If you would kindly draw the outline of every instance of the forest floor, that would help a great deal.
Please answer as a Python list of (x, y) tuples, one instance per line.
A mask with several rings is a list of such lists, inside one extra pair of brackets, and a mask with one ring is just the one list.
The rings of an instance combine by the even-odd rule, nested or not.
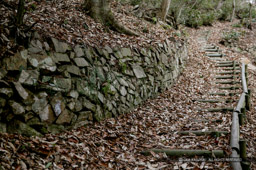
[[(56, 135), (49, 134), (42, 138), (36, 137), (29, 138), (16, 135), (0, 134), (0, 163), (3, 168), (8, 169), (109, 169), (219, 169), (230, 169), (229, 162), (190, 162), (174, 161), (163, 154), (157, 154), (153, 153), (149, 156), (142, 155), (141, 151), (154, 148), (182, 149), (220, 149), (224, 150), (226, 154), (230, 154), (229, 139), (229, 135), (217, 137), (193, 136), (184, 136), (177, 134), (177, 131), (186, 130), (220, 130), (230, 131), (231, 121), (231, 114), (211, 113), (199, 111), (200, 108), (204, 108), (226, 106), (225, 103), (214, 104), (198, 103), (194, 99), (203, 98), (210, 98), (209, 94), (218, 90), (213, 80), (216, 72), (213, 62), (208, 59), (202, 49), (203, 45), (199, 40), (203, 35), (208, 34), (209, 38), (207, 43), (217, 45), (222, 49), (224, 54), (227, 54), (227, 59), (240, 61), (245, 58), (252, 64), (249, 67), (249, 88), (253, 89), (256, 85), (256, 71), (253, 64), (253, 57), (251, 53), (245, 52), (255, 46), (255, 30), (251, 31), (241, 28), (234, 29), (231, 23), (218, 23), (211, 27), (202, 27), (199, 29), (185, 29), (188, 35), (188, 41), (189, 57), (186, 68), (179, 78), (175, 85), (160, 95), (155, 99), (149, 100), (134, 111), (116, 118), (112, 118), (99, 123), (60, 134)], [(252, 169), (256, 168), (255, 158), (256, 152), (256, 143), (255, 139), (256, 123), (256, 95), (253, 91), (252, 96), (252, 110), (247, 112), (247, 120), (245, 125), (241, 129), (241, 135), (247, 140), (248, 150), (247, 154), (249, 158), (254, 159), (252, 165)], [(222, 37), (222, 33), (231, 30), (243, 33), (238, 42), (236, 47), (230, 48), (219, 44)], [(195, 121), (203, 119), (210, 120), (222, 119), (221, 123)], [(235, 107), (236, 102), (228, 104)], [(238, 100), (239, 96), (234, 99)]]
[[(256, 86), (255, 52), (256, 36), (256, 30), (232, 27), (233, 23), (223, 23), (217, 22), (211, 27), (202, 27), (198, 29), (182, 28), (187, 36), (189, 57), (186, 68), (172, 87), (155, 98), (147, 101), (133, 112), (71, 131), (55, 135), (49, 134), (43, 137), (25, 137), (18, 135), (0, 134), (0, 169), (46, 169), (230, 169), (230, 162), (191, 162), (175, 161), (164, 154), (157, 154), (153, 153), (149, 156), (142, 155), (141, 151), (154, 148), (181, 149), (223, 149), (227, 155), (231, 153), (229, 145), (230, 135), (215, 137), (179, 135), (177, 131), (192, 130), (213, 130), (230, 131), (231, 123), (231, 114), (199, 112), (199, 109), (205, 108), (226, 106), (226, 103), (211, 104), (195, 102), (195, 99), (207, 99), (214, 98), (208, 94), (219, 91), (214, 81), (217, 70), (214, 63), (207, 58), (202, 48), (205, 44), (200, 39), (206, 34), (210, 35), (207, 44), (214, 44), (220, 47), (228, 60), (244, 61), (249, 63), (249, 86), (252, 90), (252, 110), (247, 112), (247, 119), (245, 124), (241, 129), (241, 137), (246, 138), (248, 148), (247, 155), (252, 161), (252, 169), (256, 169), (256, 140), (256, 95), (254, 91)], [(133, 38), (107, 30), (87, 17), (81, 7), (81, 0), (68, 0), (60, 4), (43, 0), (27, 17), (27, 24), (38, 23), (35, 27), (40, 33), (59, 38), (71, 44), (84, 43), (94, 46), (102, 46), (106, 45), (115, 46), (143, 46), (147, 44), (153, 45), (161, 42), (166, 38), (174, 36), (175, 31), (169, 29), (165, 30), (159, 25), (149, 26), (147, 22), (139, 21), (122, 8), (114, 8), (115, 17), (124, 24), (140, 33), (141, 37)], [(223, 34), (231, 31), (238, 33), (240, 39), (235, 41), (236, 47), (227, 47), (219, 43), (222, 39)], [(5, 11), (5, 8), (1, 8), (0, 12), (5, 15), (0, 18), (1, 24), (12, 14)], [(196, 120), (217, 120), (222, 120), (222, 122), (201, 122)], [(234, 108), (236, 102), (227, 105)], [(238, 100), (239, 96), (232, 98)], [(254, 47), (254, 55), (252, 50)], [(39, 3), (35, 1), (30, 2)]]

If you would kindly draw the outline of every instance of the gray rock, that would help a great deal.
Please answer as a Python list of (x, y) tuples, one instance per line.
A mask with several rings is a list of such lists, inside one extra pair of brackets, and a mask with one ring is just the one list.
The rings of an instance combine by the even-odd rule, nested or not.
[(52, 72), (56, 71), (57, 68), (55, 63), (52, 59), (52, 58), (46, 55), (35, 55), (37, 54), (33, 55), (29, 58), (29, 61), (30, 65), (31, 65), (36, 68), (44, 69)]
[(138, 79), (147, 77), (142, 67), (138, 65), (134, 65), (132, 66), (133, 70), (133, 71), (135, 75)]
[(91, 48), (85, 48), (85, 50), (86, 58), (90, 61), (88, 62), (93, 63), (93, 58), (92, 60), (93, 56), (93, 49)]
[(132, 56), (131, 49), (129, 48), (122, 48), (121, 50), (122, 56), (127, 57), (127, 56), (130, 57)]
[(45, 122), (51, 124), (55, 121), (56, 118), (50, 105), (48, 104), (43, 110), (39, 112), (39, 116), (42, 122)]
[(160, 57), (160, 60), (163, 64), (168, 65), (168, 57), (165, 55), (167, 54), (161, 53), (159, 57)]
[(81, 75), (80, 69), (76, 66), (74, 65), (68, 65), (67, 67), (67, 71), (72, 74), (79, 76)]
[(46, 98), (41, 98), (43, 99), (39, 99), (35, 101), (32, 105), (32, 111), (33, 111), (38, 114), (40, 114), (40, 112), (42, 112), (46, 106), (47, 106), (48, 102)]
[(43, 43), (46, 51), (49, 51), (50, 49), (50, 47), (48, 43), (46, 42)]
[(96, 111), (96, 106), (90, 102), (90, 101), (85, 98), (83, 98), (83, 106), (88, 109), (94, 112)]
[(76, 53), (76, 57), (80, 57), (84, 56), (84, 53), (82, 49), (79, 45), (76, 45), (74, 49), (75, 53)]
[(10, 88), (0, 88), (0, 94), (1, 94), (7, 97), (8, 98), (12, 97), (13, 95), (13, 90)]
[(142, 48), (140, 52), (143, 56), (147, 56), (147, 52), (145, 48)]
[(165, 81), (172, 80), (173, 76), (172, 78), (172, 73), (168, 73), (164, 75), (164, 77), (163, 81)]
[(29, 53), (31, 54), (35, 54), (39, 53), (43, 51), (41, 48), (37, 47), (31, 47), (29, 48), (28, 49)]
[(122, 59), (123, 57), (121, 52), (120, 51), (116, 51), (115, 53), (114, 51), (114, 56), (118, 59)]
[(106, 57), (103, 59), (109, 59), (110, 57), (110, 53), (106, 52), (108, 51), (103, 49), (102, 52), (103, 52), (103, 56)]
[(6, 99), (0, 97), (0, 108), (1, 108), (5, 107), (6, 103)]
[(130, 88), (135, 91), (136, 89), (134, 85), (130, 82), (128, 82)]
[(125, 104), (126, 102), (126, 98), (123, 96), (120, 97), (122, 103)]
[(66, 78), (62, 78), (54, 77), (53, 84), (54, 82), (55, 87), (59, 88), (63, 91), (70, 91), (72, 86), (71, 81), (71, 79)]
[(42, 79), (42, 83), (44, 83), (49, 82), (52, 78), (52, 76), (43, 76)]
[(39, 100), (40, 99), (48, 97), (48, 94), (45, 92), (39, 92), (38, 95)]
[(108, 100), (106, 106), (109, 111), (112, 111), (113, 107), (112, 103), (109, 101)]
[(98, 121), (99, 122), (104, 119), (104, 115), (102, 110), (100, 106), (98, 104), (96, 107), (96, 111), (94, 115), (93, 115), (97, 122)]
[(6, 76), (7, 72), (5, 69), (1, 68), (0, 69), (0, 80)]
[(65, 124), (70, 124), (72, 119), (74, 115), (75, 114), (71, 112), (66, 109), (59, 115), (59, 116), (57, 120), (56, 119), (56, 124), (64, 125)]
[(29, 85), (36, 85), (37, 82), (39, 77), (39, 72), (35, 70), (22, 70), (22, 72), (21, 73), (18, 81), (22, 84)]
[(27, 69), (27, 58), (23, 58), (20, 52), (18, 52), (13, 56), (8, 57), (3, 60), (3, 63), (7, 71), (18, 71), (23, 69)]
[(67, 54), (59, 53), (54, 53), (55, 59), (55, 61), (61, 63), (66, 62), (70, 62), (69, 56)]
[(75, 112), (79, 112), (80, 111), (83, 109), (83, 105), (82, 101), (78, 100), (77, 100), (75, 104), (75, 109), (74, 107)]
[(73, 90), (72, 90), (66, 95), (75, 99), (77, 99), (79, 97), (79, 93), (77, 91)]
[(8, 124), (7, 128), (7, 132), (10, 133), (16, 133), (27, 136), (42, 136), (42, 134), (37, 131), (26, 124), (18, 120), (14, 120)]
[(12, 110), (15, 115), (21, 115), (25, 113), (25, 111), (24, 107), (20, 104), (14, 101), (9, 101), (9, 105), (11, 106)]
[(122, 96), (126, 96), (127, 95), (127, 91), (125, 87), (123, 85), (120, 90), (120, 92)]
[(21, 57), (26, 60), (29, 58), (28, 51), (29, 50), (24, 50), (20, 52)]
[(34, 117), (32, 118), (26, 122), (27, 125), (33, 127), (33, 126), (42, 127), (44, 125), (40, 120), (38, 117)]
[(76, 103), (76, 102), (73, 101), (67, 104), (68, 108), (72, 111), (74, 111)]
[(74, 58), (74, 60), (75, 64), (79, 67), (86, 67), (90, 66), (88, 62), (83, 58)]
[(34, 58), (29, 58), (29, 62), (32, 67), (37, 68), (39, 64), (38, 60), (37, 60)]
[(93, 115), (91, 111), (81, 111), (83, 112), (79, 112), (79, 115), (77, 119), (77, 122), (85, 121), (86, 120), (93, 121)]
[(48, 125), (47, 128), (48, 131), (53, 134), (57, 134), (62, 132), (65, 131), (65, 127), (62, 125), (50, 124), (52, 125)]
[(125, 75), (132, 76), (133, 78), (134, 74), (132, 70), (130, 70), (126, 69), (124, 72)]
[(105, 46), (104, 48), (109, 54), (112, 53), (113, 53), (113, 51), (109, 46)]
[(36, 116), (35, 115), (33, 112), (29, 112), (23, 115), (23, 117), (25, 122), (26, 122)]
[(76, 129), (80, 127), (85, 126), (91, 123), (87, 120), (83, 121), (80, 121), (75, 123), (73, 127), (73, 129)]
[(51, 105), (53, 109), (56, 116), (58, 116), (62, 114), (65, 110), (65, 103), (64, 99), (61, 94), (62, 93), (57, 93), (53, 98), (51, 101)]
[(128, 94), (127, 97), (127, 101), (128, 99), (129, 103), (133, 103), (134, 101), (134, 99), (132, 95)]
[(154, 84), (154, 77), (148, 74), (149, 81), (150, 81), (152, 87)]
[(117, 78), (118, 82), (122, 85), (128, 87), (129, 86), (127, 82), (122, 78)]
[(6, 133), (7, 131), (7, 127), (6, 123), (4, 123), (0, 122), (0, 133)]
[(112, 85), (108, 86), (110, 87), (110, 93), (114, 95), (117, 91), (115, 87)]
[(27, 90), (23, 88), (23, 87), (20, 82), (13, 82), (14, 85), (16, 90), (21, 98), (24, 100), (27, 100), (29, 98), (29, 94)]
[(104, 104), (105, 99), (102, 93), (98, 92), (97, 96), (98, 94), (98, 98), (102, 104), (103, 102)]
[(133, 95), (134, 94), (136, 93), (131, 89), (128, 89), (128, 93)]
[(56, 53), (57, 52), (64, 53), (71, 48), (65, 43), (61, 42), (54, 38), (51, 38), (55, 48)]
[(105, 81), (106, 79), (105, 75), (103, 71), (102, 67), (96, 67), (96, 71), (97, 75), (101, 81)]

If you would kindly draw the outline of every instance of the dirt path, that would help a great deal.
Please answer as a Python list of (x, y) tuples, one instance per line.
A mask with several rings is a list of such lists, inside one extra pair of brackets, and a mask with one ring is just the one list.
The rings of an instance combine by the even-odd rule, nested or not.
[[(153, 148), (181, 149), (220, 149), (225, 151), (225, 153), (230, 154), (229, 141), (229, 135), (222, 135), (219, 137), (209, 136), (181, 135), (177, 133), (178, 131), (191, 130), (201, 130), (206, 131), (210, 130), (225, 131), (230, 131), (231, 121), (231, 113), (223, 114), (219, 112), (214, 113), (199, 111), (203, 108), (224, 107), (224, 106), (233, 107), (237, 103), (202, 103), (196, 102), (196, 99), (224, 99), (223, 96), (212, 96), (209, 94), (219, 91), (218, 87), (214, 81), (216, 74), (219, 70), (215, 68), (216, 63), (208, 59), (203, 51), (204, 44), (207, 44), (206, 35), (209, 35), (208, 39), (208, 43), (218, 44), (223, 30), (226, 25), (221, 26), (217, 25), (213, 27), (204, 27), (198, 30), (186, 30), (189, 34), (189, 58), (187, 66), (175, 85), (171, 88), (163, 93), (155, 99), (149, 100), (133, 112), (119, 117), (110, 119), (86, 128), (85, 127), (72, 131), (57, 135), (48, 135), (43, 138), (27, 138), (15, 135), (0, 134), (0, 162), (3, 169), (48, 169), (146, 169), (230, 169), (229, 162), (191, 162), (173, 161), (164, 154), (157, 154), (153, 153), (149, 156), (142, 155), (141, 151)], [(242, 129), (242, 136), (248, 140), (248, 156), (252, 156), (256, 153), (255, 148), (256, 144), (255, 140), (256, 120), (255, 108), (253, 107), (252, 111), (248, 113), (246, 125)], [(231, 52), (226, 47), (220, 46), (228, 56), (236, 55), (228, 60), (239, 59), (238, 53)], [(255, 75), (252, 71), (249, 75), (250, 87), (256, 87)], [(256, 97), (253, 93), (252, 104), (255, 106)], [(237, 101), (240, 96), (235, 96), (231, 99)], [(214, 122), (214, 120), (222, 120), (218, 122)], [(211, 120), (210, 122), (201, 120)], [(233, 92), (241, 92), (237, 90)]]

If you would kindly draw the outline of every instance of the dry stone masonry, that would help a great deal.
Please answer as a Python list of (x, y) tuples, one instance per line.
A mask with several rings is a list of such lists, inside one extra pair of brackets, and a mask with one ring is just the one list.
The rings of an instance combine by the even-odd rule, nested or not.
[(1, 62), (0, 75), (0, 132), (17, 133), (29, 136), (34, 135), (40, 136), (46, 133), (58, 133), (64, 130), (71, 129), (86, 125), (95, 121), (100, 121), (106, 118), (114, 117), (132, 110), (148, 98), (153, 97), (160, 92), (173, 84), (175, 80), (184, 67), (187, 56), (186, 42), (180, 41), (171, 42), (167, 41), (157, 47), (137, 49), (123, 48), (111, 48), (107, 46), (104, 48), (95, 48), (77, 45), (73, 48), (67, 44), (53, 38), (47, 42), (42, 42), (38, 39), (33, 39), (28, 49), (17, 52), (15, 55), (4, 58)]

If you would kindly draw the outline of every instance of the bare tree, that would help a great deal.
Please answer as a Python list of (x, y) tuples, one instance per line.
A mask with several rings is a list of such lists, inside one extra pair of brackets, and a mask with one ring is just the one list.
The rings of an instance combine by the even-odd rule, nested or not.
[(249, 5), (249, 23), (248, 28), (252, 30), (252, 2), (250, 2)]
[(233, 0), (232, 7), (233, 8), (232, 11), (231, 20), (230, 21), (232, 22), (234, 20), (236, 8), (236, 0)]
[(166, 20), (166, 17), (168, 13), (170, 6), (171, 0), (162, 0), (161, 7), (160, 15), (159, 15), (161, 20), (164, 21)]
[(85, 10), (89, 12), (89, 15), (93, 18), (98, 22), (102, 23), (103, 25), (107, 26), (111, 29), (120, 33), (123, 33), (129, 35), (135, 35), (137, 36), (138, 34), (131, 30), (125, 27), (118, 22), (117, 21), (112, 14), (110, 6), (111, 0), (85, 0), (84, 7), (85, 5)]
[(216, 10), (220, 10), (222, 8), (223, 4), (225, 1), (226, 0), (219, 0), (218, 4), (216, 8)]

